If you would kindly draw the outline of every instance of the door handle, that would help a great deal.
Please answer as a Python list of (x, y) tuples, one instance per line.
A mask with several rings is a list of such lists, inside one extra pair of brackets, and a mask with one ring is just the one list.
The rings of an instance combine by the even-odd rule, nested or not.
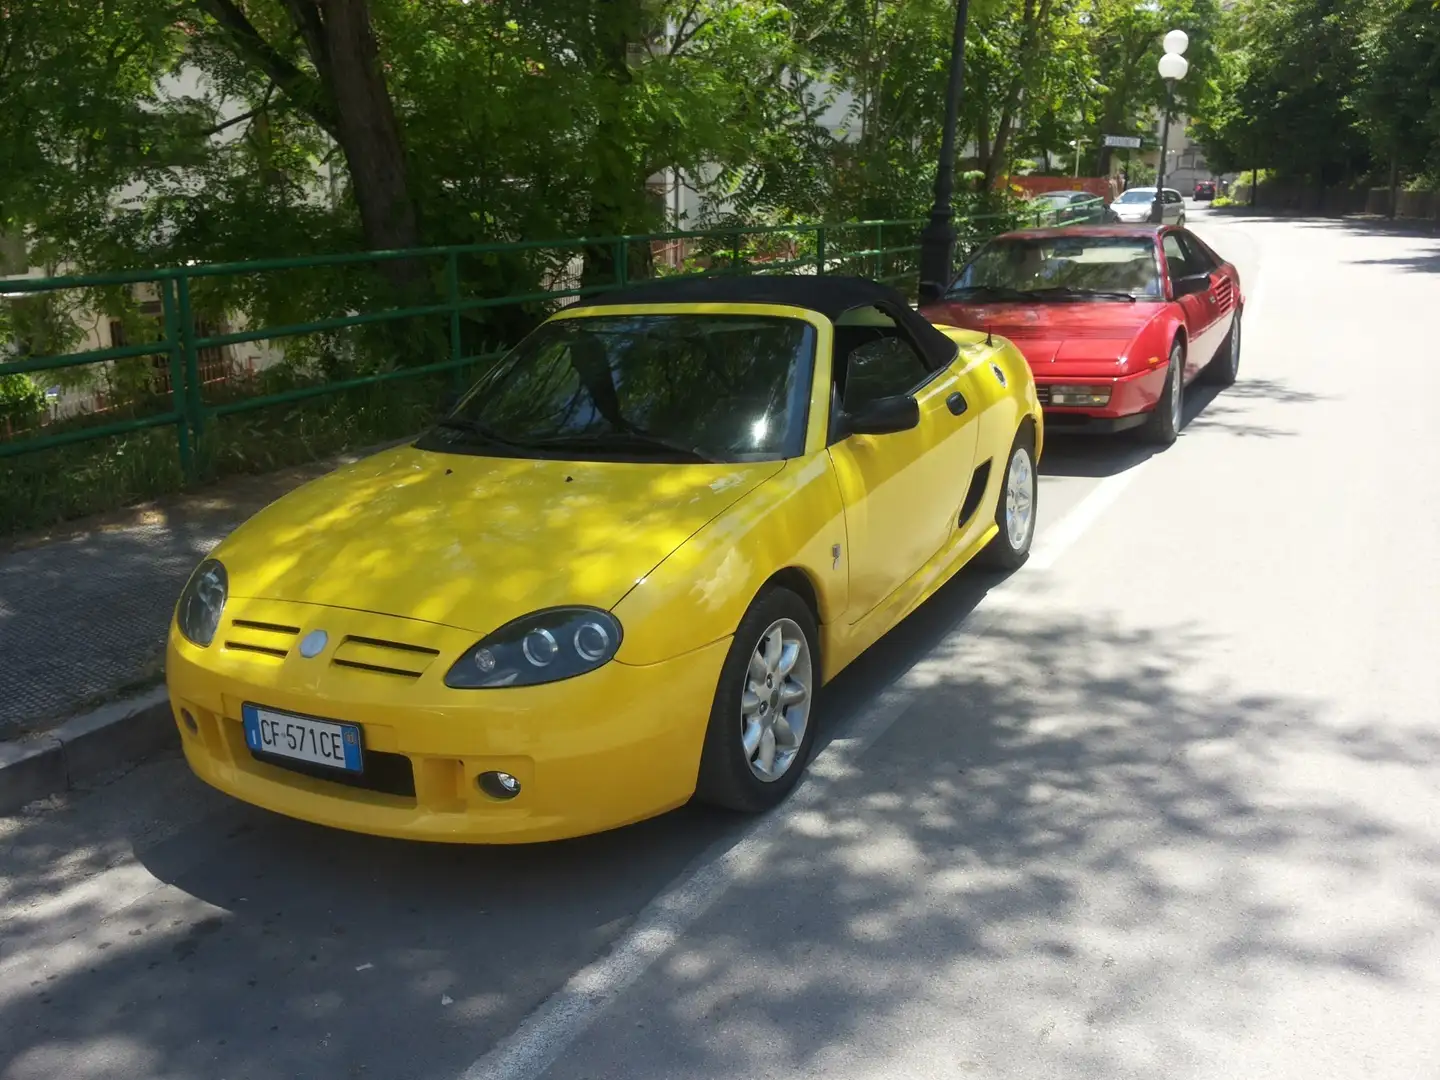
[(946, 404), (949, 410), (953, 415), (958, 416), (962, 415), (968, 408), (968, 404), (962, 394), (958, 391), (952, 393), (946, 400)]

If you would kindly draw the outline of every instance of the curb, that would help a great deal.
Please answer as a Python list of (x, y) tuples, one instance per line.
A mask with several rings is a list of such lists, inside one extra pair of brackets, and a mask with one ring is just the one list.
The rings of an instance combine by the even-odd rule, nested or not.
[(165, 748), (178, 744), (178, 736), (164, 685), (130, 699), (119, 701), (73, 718), (43, 735), (17, 743), (0, 743), (0, 814), (12, 813), (30, 802), (56, 795), (151, 756)]

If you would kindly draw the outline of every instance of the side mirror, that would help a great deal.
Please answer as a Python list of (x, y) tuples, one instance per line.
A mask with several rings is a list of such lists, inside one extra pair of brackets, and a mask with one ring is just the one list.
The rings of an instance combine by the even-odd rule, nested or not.
[(1210, 277), (1208, 273), (1191, 275), (1176, 279), (1173, 283), (1173, 290), (1176, 297), (1200, 294), (1206, 291), (1210, 286)]
[(924, 305), (936, 303), (942, 299), (947, 288), (939, 282), (921, 280), (919, 284), (918, 297), (919, 304)]
[(840, 421), (844, 434), (883, 435), (911, 430), (919, 426), (920, 416), (918, 401), (911, 395), (898, 395), (873, 400), (852, 411), (841, 412)]

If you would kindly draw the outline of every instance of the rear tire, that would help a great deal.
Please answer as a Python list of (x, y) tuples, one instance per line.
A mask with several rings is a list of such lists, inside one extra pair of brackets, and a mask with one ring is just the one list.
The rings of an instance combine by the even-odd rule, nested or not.
[(1226, 342), (1212, 359), (1203, 373), (1206, 382), (1221, 387), (1231, 387), (1238, 378), (1242, 333), (1241, 328), (1242, 310), (1237, 310)]
[(1158, 446), (1169, 446), (1175, 442), (1182, 423), (1183, 413), (1185, 352), (1183, 343), (1177, 339), (1172, 345), (1166, 379), (1161, 397), (1143, 425), (1138, 429), (1138, 433), (1145, 442)]
[(782, 802), (802, 776), (813, 747), (817, 727), (813, 711), (821, 673), (818, 630), (811, 608), (795, 592), (779, 586), (758, 595), (739, 624), (720, 675), (705, 738), (695, 794), (696, 800), (716, 807), (748, 813), (760, 813)]
[(984, 566), (1006, 571), (1017, 571), (1028, 560), (1035, 532), (1035, 517), (1038, 500), (1038, 476), (1034, 459), (1034, 437), (1027, 426), (1018, 432), (1010, 450), (997, 502), (995, 518), (999, 531), (982, 552), (979, 560)]

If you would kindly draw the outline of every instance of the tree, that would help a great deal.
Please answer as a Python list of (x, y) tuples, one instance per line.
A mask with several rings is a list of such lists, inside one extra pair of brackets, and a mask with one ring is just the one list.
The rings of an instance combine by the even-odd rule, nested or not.
[(1373, 0), (1368, 21), (1361, 28), (1357, 49), (1359, 62), (1355, 103), (1359, 125), (1368, 139), (1376, 160), (1388, 165), (1389, 215), (1396, 214), (1398, 189), (1405, 171), (1440, 170), (1440, 60), (1440, 4), (1433, 0)]

